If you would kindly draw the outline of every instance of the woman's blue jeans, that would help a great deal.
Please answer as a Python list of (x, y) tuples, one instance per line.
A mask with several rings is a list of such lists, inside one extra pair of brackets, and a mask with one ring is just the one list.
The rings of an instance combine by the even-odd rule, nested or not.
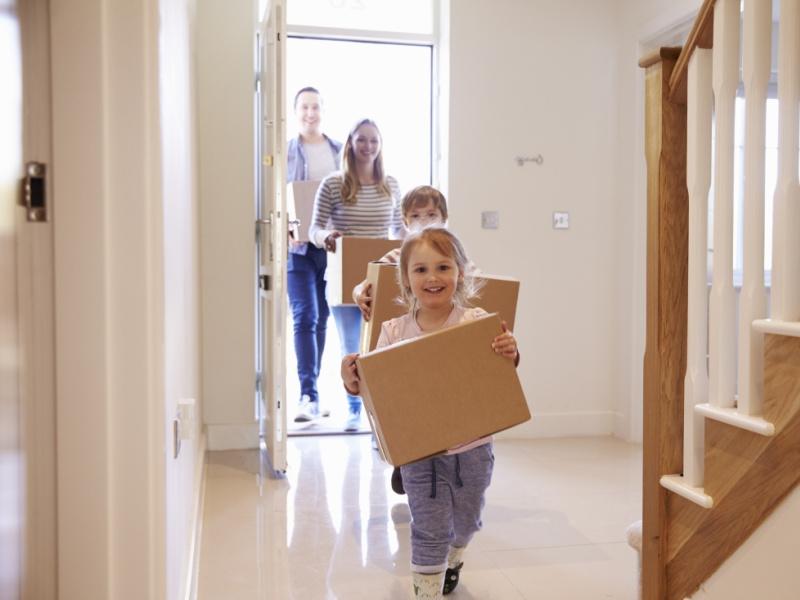
[[(361, 313), (357, 305), (341, 305), (331, 307), (339, 336), (342, 355), (359, 352), (359, 344), (361, 321)], [(361, 408), (361, 398), (347, 394), (350, 414), (360, 414)]]
[(325, 342), (329, 308), (326, 300), (324, 275), (327, 264), (327, 252), (309, 243), (305, 255), (289, 253), (287, 267), (287, 287), (293, 319), (294, 344), (297, 361), (297, 370), (300, 383), (301, 395), (307, 395), (312, 402), (319, 402), (317, 384)]

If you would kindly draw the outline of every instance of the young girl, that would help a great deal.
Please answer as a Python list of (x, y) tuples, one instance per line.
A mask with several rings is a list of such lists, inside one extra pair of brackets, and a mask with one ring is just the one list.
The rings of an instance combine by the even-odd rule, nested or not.
[[(402, 466), (401, 470), (412, 518), (411, 530), (413, 586), (416, 599), (436, 599), (450, 593), (458, 583), (464, 549), (481, 526), (480, 514), (484, 504), (484, 495), (491, 479), (494, 460), (491, 437), (486, 437), (448, 450), (445, 454)], [(481, 309), (467, 307), (467, 299), (475, 295), (475, 281), (466, 271), (468, 261), (462, 245), (456, 237), (444, 228), (431, 227), (409, 235), (402, 246), (398, 271), (402, 295), (410, 310), (408, 314), (384, 323), (377, 346), (379, 348), (479, 318), (487, 313)], [(503, 322), (503, 330), (491, 343), (496, 352), (518, 363), (519, 355), (515, 338)], [(359, 380), (355, 365), (356, 353), (344, 357), (341, 370), (344, 384), (350, 393), (359, 394)], [(434, 369), (428, 376), (436, 377)]]

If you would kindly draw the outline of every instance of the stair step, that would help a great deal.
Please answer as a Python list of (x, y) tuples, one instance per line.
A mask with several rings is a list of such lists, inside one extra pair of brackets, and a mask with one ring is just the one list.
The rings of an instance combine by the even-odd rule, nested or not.
[(752, 325), (753, 330), (763, 333), (775, 334), (796, 337), (800, 337), (800, 322), (791, 322), (768, 319), (760, 319), (754, 321)]
[(666, 475), (661, 477), (660, 482), (661, 486), (675, 493), (705, 509), (709, 509), (713, 507), (713, 498), (704, 492), (703, 487), (696, 487), (689, 484), (682, 475)]
[(760, 417), (741, 414), (734, 408), (728, 408), (716, 407), (706, 403), (695, 405), (695, 411), (703, 416), (755, 433), (769, 437), (774, 435), (775, 431), (774, 424)]

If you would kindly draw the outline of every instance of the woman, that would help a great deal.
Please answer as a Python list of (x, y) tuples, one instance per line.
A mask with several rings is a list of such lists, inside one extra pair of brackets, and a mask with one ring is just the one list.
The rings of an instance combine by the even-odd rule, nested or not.
[[(401, 238), (404, 233), (400, 212), (400, 191), (396, 180), (384, 172), (382, 153), (382, 140), (377, 125), (369, 119), (362, 119), (351, 130), (344, 145), (342, 171), (330, 175), (323, 180), (317, 192), (309, 234), (309, 239), (319, 248), (332, 252), (336, 252), (336, 239), (343, 235), (384, 238)], [(358, 352), (361, 318), (360, 309), (355, 305), (343, 305), (331, 307), (341, 342), (342, 355)], [(345, 431), (352, 432), (359, 430), (361, 410), (361, 399), (348, 393), (349, 413)]]
[[(320, 416), (317, 384), (325, 341), (329, 310), (325, 295), (325, 284), (324, 275), (327, 264), (327, 253), (312, 244), (290, 240), (289, 255), (287, 265), (287, 285), (294, 326), (294, 342), (301, 396), (295, 422), (308, 422)], [(342, 144), (328, 137), (321, 132), (322, 100), (319, 91), (312, 87), (304, 87), (295, 94), (294, 108), (300, 131), (296, 138), (289, 141), (287, 151), (288, 163), (287, 178), (289, 182), (303, 180), (320, 180), (340, 167), (339, 156)]]

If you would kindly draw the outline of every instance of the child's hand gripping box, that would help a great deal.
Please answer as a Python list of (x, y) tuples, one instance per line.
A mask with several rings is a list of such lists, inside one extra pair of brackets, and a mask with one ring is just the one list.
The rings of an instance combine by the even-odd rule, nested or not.
[(337, 244), (336, 252), (328, 253), (327, 280), (328, 300), (331, 305), (354, 304), (352, 293), (354, 287), (363, 280), (367, 271), (367, 265), (372, 261), (380, 259), (383, 255), (402, 244), (402, 240), (392, 240), (376, 238), (345, 236), (336, 240)]
[(294, 239), (299, 242), (309, 242), (308, 233), (313, 213), (314, 202), (317, 190), (321, 182), (318, 180), (307, 180), (291, 182), (287, 184), (287, 209), (292, 219), (299, 220), (299, 225), (293, 228), (294, 235)]
[[(362, 321), (362, 325), (359, 349), (360, 353), (365, 354), (376, 347), (382, 323), (406, 313), (408, 309), (396, 302), (401, 293), (397, 277), (397, 265), (373, 262), (367, 266), (367, 284), (371, 284), (371, 316), (369, 321)], [(518, 279), (485, 274), (475, 276), (485, 282), (477, 297), (469, 300), (471, 304), (482, 308), (490, 313), (498, 313), (501, 318), (507, 322), (509, 329), (513, 332), (520, 283)]]
[(444, 452), (448, 449), (509, 428), (532, 418), (512, 360), (495, 353), (491, 346), (493, 340), (501, 331), (501, 318), (494, 313), (483, 318), (390, 346), (359, 357), (357, 363), (362, 398), (383, 458), (392, 465), (398, 466)]

